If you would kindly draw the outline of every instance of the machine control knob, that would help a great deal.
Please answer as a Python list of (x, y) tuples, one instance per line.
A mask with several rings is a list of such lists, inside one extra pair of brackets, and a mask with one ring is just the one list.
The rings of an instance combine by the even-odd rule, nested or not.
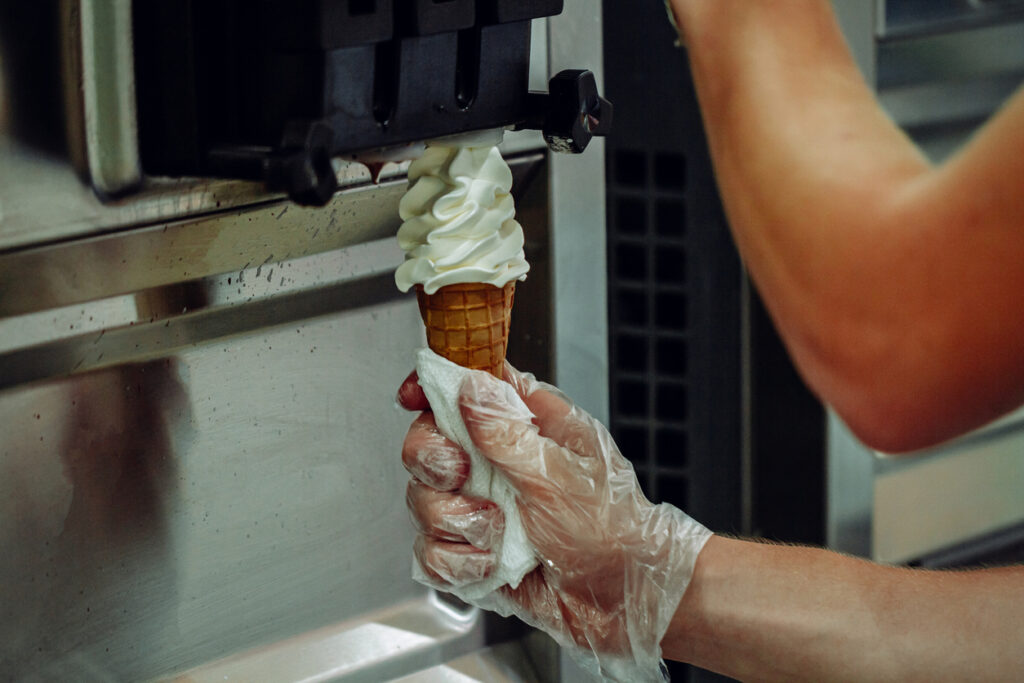
[(321, 121), (308, 122), (292, 122), (287, 125), (280, 148), (268, 160), (266, 171), (267, 185), (272, 190), (284, 190), (297, 204), (311, 206), (323, 206), (329, 201), (338, 188), (337, 180), (331, 160), (334, 143), (334, 131), (330, 125)]
[(595, 77), (592, 72), (585, 70), (566, 70), (557, 74), (549, 81), (549, 94), (534, 96), (542, 99), (544, 112), (542, 130), (544, 138), (554, 152), (582, 154), (594, 136), (605, 136), (610, 130), (613, 118), (613, 105), (599, 94)]
[(280, 146), (275, 148), (259, 146), (223, 146), (212, 148), (207, 157), (208, 167), (218, 176), (264, 181), (270, 191), (287, 193), (292, 200), (301, 205), (324, 206), (339, 188), (331, 159), (334, 146), (334, 131), (330, 125), (322, 121), (294, 121), (287, 124)]

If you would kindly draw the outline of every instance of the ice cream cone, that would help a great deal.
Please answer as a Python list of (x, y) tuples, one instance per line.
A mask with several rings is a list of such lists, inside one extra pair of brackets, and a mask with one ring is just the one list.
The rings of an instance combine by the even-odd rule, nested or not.
[(503, 377), (503, 366), (507, 347), (515, 285), (514, 279), (503, 287), (482, 283), (455, 284), (442, 287), (433, 294), (426, 294), (422, 286), (416, 285), (420, 313), (426, 327), (428, 344), (433, 351), (452, 362), (467, 368), (486, 371), (500, 379)]

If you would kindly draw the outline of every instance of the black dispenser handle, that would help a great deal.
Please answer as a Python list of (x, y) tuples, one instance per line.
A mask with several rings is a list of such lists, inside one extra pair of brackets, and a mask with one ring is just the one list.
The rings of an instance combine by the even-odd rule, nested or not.
[(585, 70), (565, 70), (554, 76), (549, 83), (549, 94), (532, 93), (530, 97), (531, 116), (520, 128), (540, 129), (549, 147), (555, 152), (579, 154), (583, 152), (595, 136), (606, 136), (610, 131), (613, 120), (613, 104), (599, 95), (595, 77), (592, 72)]

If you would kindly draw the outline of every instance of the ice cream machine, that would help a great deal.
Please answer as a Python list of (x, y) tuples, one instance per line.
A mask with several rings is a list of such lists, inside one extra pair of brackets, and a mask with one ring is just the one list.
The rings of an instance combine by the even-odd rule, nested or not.
[(321, 0), (304, 2), (220, 0), (214, 1), (159, 0), (135, 3), (133, 17), (141, 162), (146, 174), (165, 176), (207, 176), (259, 180), (301, 204), (324, 205), (338, 187), (330, 158), (398, 146), (473, 130), (510, 127), (542, 130), (549, 147), (558, 152), (583, 152), (593, 136), (605, 135), (612, 122), (612, 106), (600, 96), (592, 72), (566, 69), (551, 78), (549, 93), (529, 92), (531, 20), (561, 13), (564, 0)]
[[(518, 292), (510, 360), (567, 390), (594, 416), (608, 416), (603, 147), (612, 109), (597, 93), (602, 78), (601, 11), (591, 0), (177, 0), (62, 0), (42, 3), (0, 3), (0, 540), (9, 551), (0, 560), (0, 680), (491, 680), (559, 682), (581, 680), (542, 634), (448, 601), (411, 580), (412, 529), (403, 499), (408, 478), (398, 452), (411, 416), (392, 409), (395, 392), (425, 341), (415, 296), (397, 290), (399, 202), (408, 189), (405, 161), (421, 155), (424, 141), (478, 131), (506, 130), (500, 151), (515, 177), (512, 187), (532, 269)], [(548, 151), (579, 151), (590, 141), (585, 159)]]

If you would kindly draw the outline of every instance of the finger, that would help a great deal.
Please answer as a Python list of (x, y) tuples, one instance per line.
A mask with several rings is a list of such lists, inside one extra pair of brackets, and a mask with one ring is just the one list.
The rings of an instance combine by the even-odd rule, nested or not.
[(424, 411), (430, 409), (429, 403), (421, 387), (418, 382), (418, 374), (414, 370), (403, 382), (397, 393), (396, 400), (400, 406), (410, 411)]
[(512, 386), (520, 396), (524, 398), (532, 393), (537, 382), (534, 376), (530, 373), (520, 372), (506, 360), (503, 366), (503, 380)]
[(433, 580), (456, 586), (466, 585), (480, 581), (490, 576), (494, 569), (496, 562), (494, 554), (477, 549), (470, 545), (443, 541), (420, 535), (416, 540), (414, 547), (415, 557), (426, 575)]
[(433, 414), (428, 412), (420, 415), (411, 425), (402, 448), (403, 465), (418, 480), (440, 491), (451, 491), (461, 488), (468, 478), (470, 465), (469, 457), (459, 446), (442, 435), (438, 429)]
[(484, 499), (437, 491), (413, 479), (408, 485), (406, 499), (415, 525), (421, 533), (442, 540), (470, 544), (482, 550), (489, 550), (495, 547), (501, 538), (505, 525), (503, 512), (492, 502)]
[(540, 428), (540, 434), (577, 453), (589, 457), (597, 457), (612, 442), (606, 429), (584, 411), (580, 409), (567, 397), (554, 387), (536, 380), (532, 374), (520, 372), (506, 361), (503, 374), (505, 381), (514, 387), (534, 416), (533, 422)]
[(505, 474), (520, 493), (543, 497), (543, 503), (560, 505), (566, 493), (588, 492), (593, 495), (593, 484), (601, 474), (598, 469), (604, 466), (602, 460), (590, 458), (583, 458), (540, 434), (531, 413), (510, 395), (512, 390), (507, 385), (484, 373), (472, 373), (464, 380), (459, 400), (461, 414), (470, 437), (483, 455)]
[(624, 632), (619, 611), (595, 604), (592, 596), (585, 592), (582, 596), (550, 584), (550, 578), (542, 569), (537, 569), (526, 576), (517, 588), (502, 586), (501, 593), (513, 607), (513, 612), (528, 624), (550, 633), (559, 633), (572, 639), (577, 646), (596, 651), (611, 652), (629, 652), (628, 635)]
[(594, 458), (610, 452), (614, 447), (612, 439), (604, 427), (585, 412), (557, 393), (553, 393), (546, 388), (539, 388), (526, 399), (526, 405), (535, 414), (534, 422), (538, 425), (541, 435), (582, 456)]

